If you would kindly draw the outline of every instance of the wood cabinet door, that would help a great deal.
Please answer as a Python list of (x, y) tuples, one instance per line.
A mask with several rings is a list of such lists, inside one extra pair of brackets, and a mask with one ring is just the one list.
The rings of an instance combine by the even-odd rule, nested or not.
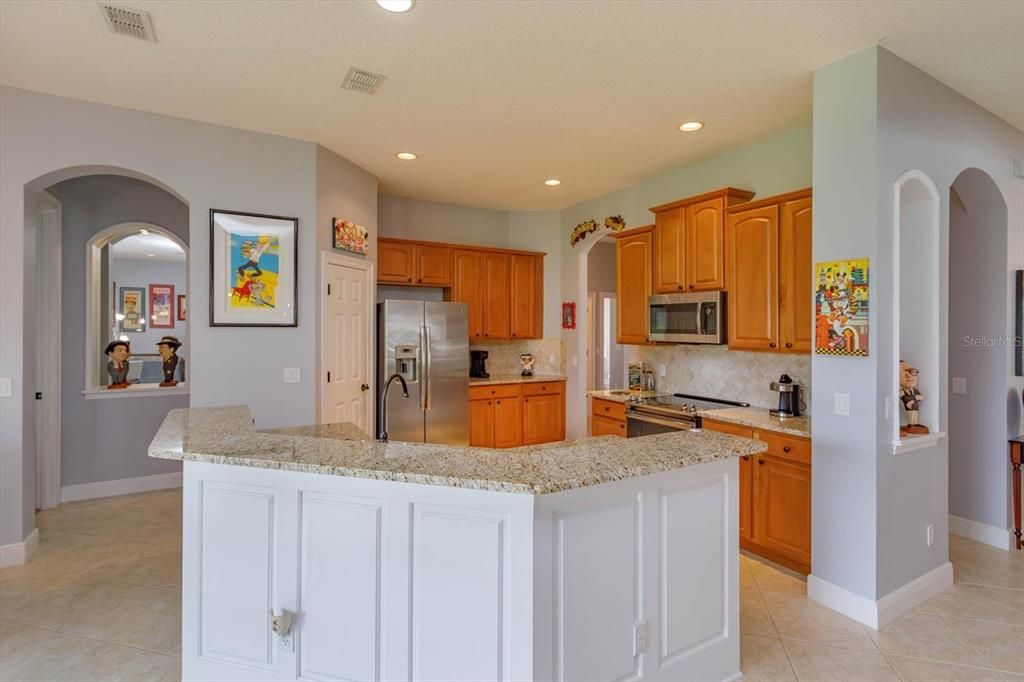
[(678, 293), (686, 288), (685, 269), (685, 255), (686, 207), (680, 207), (656, 214), (653, 242), (653, 291), (659, 293)]
[(733, 349), (762, 350), (774, 350), (778, 344), (778, 250), (779, 210), (777, 204), (756, 209), (728, 214), (726, 222), (726, 234), (728, 285), (728, 327), (729, 347)]
[(469, 338), (476, 339), (483, 337), (484, 290), (481, 265), (482, 254), (478, 251), (455, 249), (453, 256), (453, 276), (452, 297), (453, 301), (465, 303), (467, 307)]
[(494, 400), (469, 400), (469, 416), (470, 424), (469, 445), (476, 447), (494, 447), (495, 425), (495, 417)]
[(812, 199), (808, 197), (787, 202), (782, 205), (779, 244), (779, 320), (779, 340), (782, 349), (797, 352), (811, 352), (813, 336), (813, 285), (812, 226)]
[(716, 198), (690, 205), (687, 209), (684, 253), (686, 258), (685, 274), (688, 290), (720, 290), (725, 288), (725, 233), (724, 220), (725, 198)]
[(523, 444), (527, 445), (554, 442), (562, 440), (564, 431), (564, 416), (563, 397), (560, 393), (550, 395), (534, 395), (523, 398)]
[(763, 454), (754, 456), (757, 463), (753, 465), (753, 541), (766, 548), (784, 555), (809, 566), (811, 558), (811, 467)]
[(483, 302), (483, 336), (489, 339), (510, 339), (510, 256), (506, 254), (484, 252), (482, 265), (484, 297)]
[(594, 414), (591, 420), (591, 436), (613, 435), (622, 437), (626, 437), (626, 422), (608, 418)]
[(753, 456), (748, 455), (740, 457), (739, 468), (739, 535), (741, 540), (751, 540), (753, 536), (753, 472), (754, 460)]
[(510, 337), (520, 339), (540, 338), (539, 328), (541, 323), (541, 309), (542, 303), (540, 258), (530, 255), (512, 254), (510, 261), (510, 301)]
[(617, 342), (623, 344), (650, 344), (648, 333), (648, 299), (651, 293), (652, 265), (652, 232), (649, 230), (617, 239)]
[(416, 269), (416, 283), (425, 285), (438, 286), (452, 286), (452, 271), (453, 251), (452, 247), (425, 245), (416, 245), (415, 257)]
[(502, 398), (494, 400), (494, 442), (493, 447), (500, 448), (516, 447), (523, 444), (523, 427), (522, 398)]
[(377, 265), (377, 281), (387, 283), (412, 284), (414, 279), (415, 269), (415, 245), (410, 243), (385, 241), (381, 240), (378, 244)]

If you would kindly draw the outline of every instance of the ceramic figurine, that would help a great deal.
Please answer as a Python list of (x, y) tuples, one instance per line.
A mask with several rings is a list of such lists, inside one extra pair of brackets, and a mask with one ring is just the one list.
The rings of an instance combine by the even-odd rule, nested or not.
[(178, 338), (173, 336), (163, 336), (157, 345), (159, 354), (163, 360), (163, 370), (164, 380), (159, 385), (162, 387), (171, 387), (176, 386), (178, 382), (174, 378), (175, 372), (178, 365), (179, 359), (176, 353), (178, 349), (182, 345)]
[(107, 369), (110, 379), (107, 389), (116, 389), (127, 388), (129, 385), (128, 377), (129, 365), (128, 359), (131, 354), (128, 341), (116, 340), (110, 342), (107, 346), (104, 352), (108, 357)]
[(901, 435), (912, 434), (929, 434), (929, 428), (918, 423), (920, 404), (925, 398), (917, 387), (919, 371), (904, 361), (900, 361), (901, 376), (900, 385), (900, 399), (907, 414), (907, 424), (901, 428)]
[(521, 354), (520, 358), (521, 362), (521, 376), (528, 377), (533, 376), (534, 358), (532, 354)]

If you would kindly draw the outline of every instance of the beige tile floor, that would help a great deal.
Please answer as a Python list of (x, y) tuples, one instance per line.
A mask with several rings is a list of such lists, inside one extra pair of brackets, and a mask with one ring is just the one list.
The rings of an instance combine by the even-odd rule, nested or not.
[[(0, 570), (0, 681), (33, 680), (179, 680), (180, 628), (180, 490), (159, 492), (69, 504), (37, 514), (41, 548), (27, 565)], [(949, 545), (957, 584), (878, 632), (807, 600), (804, 580), (744, 555), (741, 561), (741, 656), (745, 682), (799, 680), (885, 681), (942, 680), (1024, 682), (1024, 561), (1018, 553), (1008, 553), (953, 536)]]

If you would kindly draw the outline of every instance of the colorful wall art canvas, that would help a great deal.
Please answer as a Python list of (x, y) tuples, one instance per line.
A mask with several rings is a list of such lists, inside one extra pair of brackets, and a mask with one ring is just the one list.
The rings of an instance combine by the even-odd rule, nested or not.
[(210, 325), (215, 326), (296, 326), (297, 219), (212, 209), (211, 214), (211, 268)]
[(146, 331), (146, 292), (144, 288), (128, 287), (121, 287), (119, 295), (119, 310), (117, 314), (122, 332), (138, 333)]
[(174, 328), (174, 285), (160, 284), (149, 284), (149, 291), (150, 319), (151, 328)]
[(332, 218), (333, 238), (333, 248), (340, 249), (364, 255), (369, 254), (369, 236), (367, 228), (341, 218)]
[(869, 352), (869, 259), (853, 259), (841, 261), (817, 263), (815, 269), (815, 353), (828, 355), (866, 357)]

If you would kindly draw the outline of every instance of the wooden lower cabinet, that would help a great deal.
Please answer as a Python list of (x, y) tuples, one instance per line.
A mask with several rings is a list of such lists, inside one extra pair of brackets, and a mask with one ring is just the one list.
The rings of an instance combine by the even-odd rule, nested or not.
[(810, 574), (811, 564), (811, 441), (773, 432), (762, 431), (727, 423), (704, 419), (702, 424), (705, 429), (764, 441), (769, 446), (766, 453), (741, 457), (739, 465), (739, 530), (741, 547), (804, 574)]
[(470, 446), (480, 447), (507, 448), (564, 440), (565, 426), (564, 381), (554, 381), (520, 384), (503, 384), (483, 386), (471, 386), (469, 411), (470, 421)]
[(592, 399), (591, 420), (591, 436), (615, 435), (623, 437), (627, 437), (626, 404), (617, 401), (601, 399), (596, 397)]

